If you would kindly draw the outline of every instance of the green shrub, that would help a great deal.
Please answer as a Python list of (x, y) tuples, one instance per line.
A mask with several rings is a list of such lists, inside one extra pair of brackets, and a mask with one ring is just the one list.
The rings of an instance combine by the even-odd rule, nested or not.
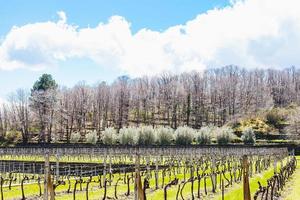
[(85, 136), (86, 142), (90, 144), (96, 144), (98, 140), (98, 136), (96, 131), (95, 130), (93, 131), (88, 131), (88, 132)]
[(81, 136), (80, 132), (73, 132), (72, 134), (71, 132), (70, 141), (72, 143), (78, 143), (81, 137)]
[(233, 144), (238, 143), (242, 143), (243, 142), (241, 138), (240, 137), (236, 137), (236, 136), (232, 139), (231, 143), (235, 143)]
[(284, 114), (277, 109), (274, 109), (270, 111), (266, 114), (265, 119), (266, 117), (266, 123), (278, 129), (283, 129), (285, 126), (286, 125), (285, 122), (286, 118), (285, 120)]
[(178, 145), (188, 145), (192, 143), (194, 139), (195, 135), (195, 130), (186, 126), (181, 126), (183, 127), (178, 127), (176, 131), (175, 132), (175, 143)]
[(254, 118), (244, 119), (240, 121), (239, 125), (237, 125), (233, 127), (234, 131), (237, 136), (241, 137), (244, 130), (245, 129), (249, 127), (251, 127), (255, 133), (255, 134), (264, 136), (265, 135), (269, 134), (270, 132), (274, 132), (274, 127), (265, 122), (265, 120), (259, 117)]
[(21, 141), (22, 139), (22, 133), (20, 131), (14, 130), (9, 130), (11, 131), (7, 131), (5, 135), (5, 140), (9, 143), (17, 143)]
[(119, 140), (122, 145), (136, 145), (138, 142), (138, 137), (139, 131), (138, 133), (138, 128), (132, 127), (127, 127), (129, 128), (124, 128), (120, 129), (119, 134)]
[(157, 141), (159, 145), (170, 145), (172, 142), (174, 138), (173, 135), (174, 137), (174, 130), (171, 128), (161, 127), (156, 130), (157, 136)]
[(232, 142), (235, 137), (235, 135), (233, 133), (233, 129), (232, 129), (229, 127), (220, 127), (222, 128), (217, 128), (215, 133), (216, 135), (217, 143), (222, 145), (227, 144), (231, 142)]
[(245, 145), (246, 144), (254, 144), (256, 141), (255, 133), (254, 133), (253, 129), (249, 127), (250, 128), (247, 128), (243, 131), (242, 136), (241, 138)]
[(110, 128), (106, 128), (102, 133), (102, 140), (103, 144), (109, 145), (116, 144), (117, 142), (117, 131), (112, 127), (108, 127)]
[(155, 130), (150, 126), (143, 126), (138, 129), (138, 144), (141, 145), (154, 145), (156, 142), (156, 137)]
[(210, 144), (212, 140), (213, 130), (214, 132), (214, 127), (202, 127), (197, 133), (197, 139), (196, 137), (198, 144)]

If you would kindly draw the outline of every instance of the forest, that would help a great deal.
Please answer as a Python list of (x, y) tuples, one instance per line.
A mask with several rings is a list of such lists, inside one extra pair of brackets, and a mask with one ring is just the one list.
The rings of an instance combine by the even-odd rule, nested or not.
[(294, 199), (298, 196), (299, 162), (300, 117), (300, 70), (293, 67), (283, 70), (248, 70), (235, 66), (229, 66), (221, 68), (211, 69), (202, 72), (193, 72), (178, 74), (166, 73), (151, 77), (131, 78), (127, 76), (121, 76), (111, 83), (101, 82), (92, 86), (81, 82), (70, 88), (60, 85), (51, 74), (42, 74), (29, 90), (20, 89), (11, 94), (8, 99), (0, 108), (0, 193), (1, 199), (115, 199), (135, 199), (139, 200), (154, 199), (242, 199), (246, 200), (271, 199)]
[(0, 106), (0, 137), (2, 141), (9, 140), (26, 143), (31, 142), (49, 142), (58, 136), (61, 142), (70, 142), (71, 133), (78, 132), (84, 136), (90, 130), (95, 131), (99, 137), (105, 128), (114, 127), (118, 133), (121, 128), (130, 127), (139, 127), (143, 125), (155, 127), (168, 127), (175, 129), (181, 126), (186, 126), (196, 129), (212, 125), (218, 127), (229, 124), (233, 124), (246, 117), (259, 115), (261, 113), (283, 108), (292, 108), (293, 112), (289, 112), (289, 125), (296, 125), (289, 131), (298, 134), (298, 105), (300, 101), (300, 70), (294, 67), (282, 70), (270, 69), (247, 69), (235, 66), (228, 66), (220, 68), (209, 69), (202, 72), (191, 72), (179, 74), (165, 73), (153, 77), (147, 76), (136, 78), (131, 78), (127, 76), (121, 76), (111, 83), (101, 82), (94, 85), (89, 85), (81, 82), (70, 88), (59, 85), (51, 75), (47, 74), (42, 75), (35, 83), (31, 89), (20, 89), (9, 95), (7, 102)]

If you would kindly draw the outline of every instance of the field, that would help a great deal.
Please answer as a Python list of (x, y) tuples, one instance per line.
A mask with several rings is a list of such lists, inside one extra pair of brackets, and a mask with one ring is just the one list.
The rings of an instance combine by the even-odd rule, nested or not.
[[(270, 199), (282, 193), (289, 199), (285, 192), (284, 184), (298, 180), (288, 180), (295, 170), (296, 165), (294, 157), (284, 148), (269, 148), (249, 147), (237, 148), (199, 147), (187, 148), (183, 147), (163, 148), (109, 147), (105, 148), (52, 148), (48, 149), (42, 148), (11, 148), (1, 149), (1, 162), (0, 166), (1, 174), (1, 199), (42, 199), (47, 192), (49, 200), (52, 196), (56, 199), (159, 199), (234, 199), (238, 200), (243, 198), (243, 182), (248, 178), (251, 198), (257, 195), (257, 199)], [(274, 172), (277, 172), (279, 179), (274, 178)], [(263, 186), (259, 191), (258, 181)], [(268, 179), (276, 181), (268, 184)], [(299, 166), (295, 176), (299, 175)]]

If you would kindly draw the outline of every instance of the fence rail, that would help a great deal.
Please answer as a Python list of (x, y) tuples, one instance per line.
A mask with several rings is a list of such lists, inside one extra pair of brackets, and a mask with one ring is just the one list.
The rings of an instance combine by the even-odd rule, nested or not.
[(129, 156), (138, 154), (139, 155), (153, 155), (161, 156), (159, 155), (169, 156), (173, 155), (182, 156), (192, 156), (190, 155), (196, 156), (207, 155), (216, 156), (231, 155), (235, 156), (248, 155), (259, 155), (263, 156), (267, 155), (286, 156), (288, 155), (288, 147), (267, 147), (243, 146), (231, 147), (203, 146), (205, 147), (197, 146), (184, 147), (180, 146), (154, 147), (150, 147), (116, 146), (105, 146), (103, 147), (61, 147), (16, 147), (0, 148), (0, 156), (15, 155), (45, 155), (47, 152), (51, 155), (90, 155), (94, 156), (113, 155), (118, 156), (125, 155)]

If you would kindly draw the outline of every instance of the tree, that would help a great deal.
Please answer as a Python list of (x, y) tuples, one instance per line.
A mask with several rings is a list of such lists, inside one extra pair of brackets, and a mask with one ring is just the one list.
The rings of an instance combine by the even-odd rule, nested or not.
[(68, 144), (70, 141), (71, 134), (73, 131), (75, 124), (75, 106), (76, 98), (75, 100), (73, 93), (74, 95), (73, 89), (62, 88), (59, 93), (60, 93), (60, 95), (58, 107), (58, 111), (57, 119), (59, 120), (59, 124), (60, 140), (64, 135)]
[(77, 130), (86, 132), (85, 131), (88, 119), (88, 114), (91, 109), (90, 103), (91, 95), (90, 88), (83, 82), (81, 82), (75, 86), (73, 92), (74, 90), (74, 95), (72, 98), (74, 99), (75, 113), (75, 117), (77, 125)]
[(51, 134), (53, 126), (54, 121), (54, 117), (57, 99), (57, 88), (58, 86), (55, 81), (50, 74), (43, 74), (34, 84), (32, 90), (31, 89), (30, 105), (33, 110), (37, 116), (38, 118), (40, 130), (39, 138), (39, 142), (50, 142), (51, 140)]
[(117, 79), (113, 86), (114, 90), (113, 96), (114, 95), (115, 110), (114, 111), (114, 121), (117, 128), (119, 130), (124, 126), (128, 126), (129, 108), (130, 103), (129, 102), (129, 87), (130, 81), (129, 77), (125, 76), (122, 76)]
[(4, 109), (4, 105), (0, 104), (0, 138), (3, 139), (4, 139), (5, 133), (6, 132), (5, 127), (5, 120)]
[[(165, 73), (155, 76), (148, 76), (132, 79), (125, 76), (119, 78), (111, 84), (101, 82), (95, 86), (88, 85), (82, 82), (70, 88), (62, 87), (58, 88), (57, 84), (50, 75), (46, 74), (40, 77), (33, 86), (30, 94), (14, 94), (13, 100), (0, 107), (0, 136), (3, 137), (9, 131), (19, 130), (23, 135), (26, 142), (27, 129), (36, 131), (40, 129), (39, 141), (50, 141), (51, 132), (59, 133), (60, 138), (64, 138), (69, 141), (72, 132), (79, 132), (83, 135), (89, 130), (96, 130), (99, 137), (105, 128), (114, 127), (118, 130), (124, 127), (150, 125), (154, 128), (158, 126), (169, 126), (175, 129), (181, 126), (189, 126), (197, 129), (209, 125), (222, 126), (228, 122), (238, 119), (244, 116), (257, 115), (260, 110), (268, 110), (273, 107), (281, 107), (300, 104), (300, 70), (294, 67), (282, 70), (249, 70), (233, 66), (228, 66), (220, 68), (211, 68), (202, 72), (188, 72), (180, 74)], [(292, 126), (289, 127), (291, 132), (299, 133), (298, 116), (294, 115), (289, 121)]]
[(287, 119), (288, 124), (289, 125), (285, 127), (285, 132), (289, 135), (290, 139), (299, 139), (300, 137), (300, 108), (298, 107), (291, 112)]
[(11, 107), (11, 111), (15, 117), (14, 116), (16, 129), (22, 133), (22, 139), (23, 143), (27, 143), (29, 139), (29, 129), (31, 121), (30, 120), (29, 101), (28, 102), (29, 94), (29, 93), (23, 89), (18, 89), (16, 92), (11, 95), (10, 99)]

